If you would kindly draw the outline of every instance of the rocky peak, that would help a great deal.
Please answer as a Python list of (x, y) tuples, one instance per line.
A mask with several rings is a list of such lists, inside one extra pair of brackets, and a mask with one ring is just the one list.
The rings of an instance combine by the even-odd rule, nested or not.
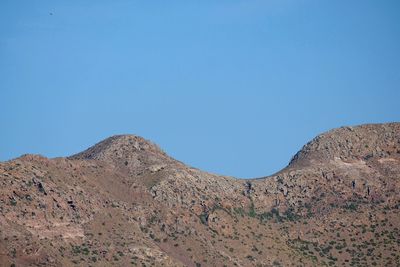
[(387, 157), (395, 155), (400, 156), (400, 123), (389, 123), (387, 124), (369, 124), (353, 127), (343, 127), (331, 130), (318, 136), (304, 146), (290, 161), (289, 166), (295, 166), (307, 165), (315, 163), (321, 163), (338, 158), (345, 160), (367, 160), (373, 157)]
[(104, 140), (98, 143), (84, 151), (69, 157), (69, 159), (78, 160), (99, 160), (114, 164), (114, 165), (128, 168), (131, 172), (140, 172), (145, 168), (149, 168), (152, 166), (158, 166), (172, 164), (177, 162), (160, 149), (157, 145), (141, 137), (134, 135), (115, 135)]

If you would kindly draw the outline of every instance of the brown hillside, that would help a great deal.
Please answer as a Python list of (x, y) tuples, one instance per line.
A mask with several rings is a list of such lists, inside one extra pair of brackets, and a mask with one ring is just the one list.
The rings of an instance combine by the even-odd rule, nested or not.
[(251, 180), (244, 180), (207, 173), (188, 166), (170, 157), (156, 145), (140, 137), (132, 135), (113, 136), (78, 154), (65, 158), (50, 159), (35, 155), (28, 155), (0, 164), (0, 266), (400, 266), (400, 123), (391, 123), (339, 128), (320, 135), (307, 144), (293, 158), (288, 167), (273, 176)]

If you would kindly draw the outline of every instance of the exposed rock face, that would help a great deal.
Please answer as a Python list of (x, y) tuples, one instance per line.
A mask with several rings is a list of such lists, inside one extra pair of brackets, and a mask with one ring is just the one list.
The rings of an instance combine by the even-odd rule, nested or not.
[(166, 154), (156, 145), (140, 137), (133, 135), (117, 135), (106, 139), (84, 151), (68, 158), (70, 159), (81, 160), (96, 160), (108, 162), (120, 167), (125, 167), (132, 174), (139, 174), (146, 170), (149, 170), (155, 172), (170, 164), (179, 165), (178, 161), (173, 159)]
[(388, 124), (369, 124), (356, 127), (344, 127), (332, 130), (326, 133), (319, 135), (301, 149), (292, 159), (289, 166), (294, 166), (319, 163), (325, 163), (336, 158), (343, 160), (367, 160), (373, 157), (390, 157), (390, 155), (400, 154), (399, 148), (400, 136), (400, 123), (390, 123)]
[(211, 174), (189, 167), (165, 154), (158, 146), (140, 137), (132, 135), (113, 136), (78, 154), (66, 158), (48, 159), (42, 156), (26, 155), (11, 161), (0, 163), (0, 266), (77, 266), (143, 266), (335, 266), (400, 266), (400, 123), (391, 123), (338, 128), (316, 137), (294, 156), (287, 168), (273, 176), (251, 180), (244, 180)]

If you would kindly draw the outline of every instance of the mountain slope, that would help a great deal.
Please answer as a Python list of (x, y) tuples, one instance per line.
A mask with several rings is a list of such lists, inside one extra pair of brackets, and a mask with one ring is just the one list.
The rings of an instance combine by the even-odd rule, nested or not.
[(158, 146), (140, 137), (132, 135), (113, 136), (78, 154), (65, 158), (48, 159), (38, 155), (28, 155), (0, 164), (0, 266), (77, 266), (325, 266), (400, 266), (400, 246), (400, 123), (390, 123), (338, 128), (316, 137), (294, 156), (287, 168), (273, 176), (250, 180), (244, 180), (211, 174), (189, 167), (165, 154)]

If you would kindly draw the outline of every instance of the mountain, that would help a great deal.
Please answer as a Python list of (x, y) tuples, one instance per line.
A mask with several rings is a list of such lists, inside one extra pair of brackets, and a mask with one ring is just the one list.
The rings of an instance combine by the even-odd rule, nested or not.
[(111, 137), (71, 157), (50, 159), (37, 155), (24, 155), (16, 159), (0, 163), (0, 266), (392, 266), (400, 266), (400, 123), (390, 123), (338, 128), (318, 136), (303, 147), (291, 160), (287, 167), (272, 176), (248, 180), (211, 174), (188, 166), (170, 157), (155, 144), (136, 135), (120, 135)]

